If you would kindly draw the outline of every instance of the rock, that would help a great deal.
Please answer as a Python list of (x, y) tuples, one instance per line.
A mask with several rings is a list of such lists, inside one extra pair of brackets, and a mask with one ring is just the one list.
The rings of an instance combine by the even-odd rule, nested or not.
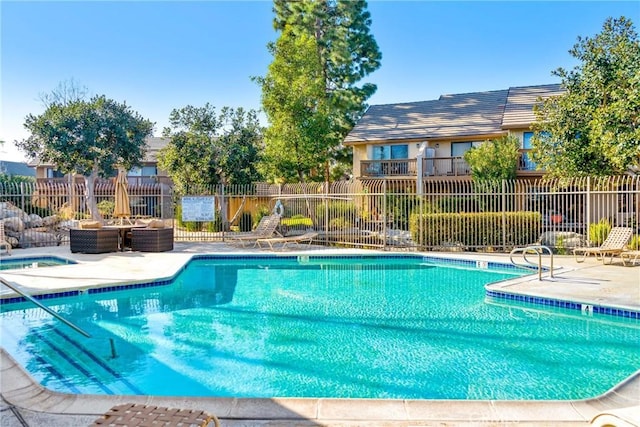
[(39, 215), (35, 214), (31, 214), (26, 218), (28, 218), (25, 224), (25, 228), (33, 228), (42, 227), (43, 225), (43, 220)]
[(59, 223), (60, 223), (60, 218), (56, 215), (52, 215), (42, 218), (43, 224), (43, 226), (50, 227), (52, 227)]
[(14, 248), (18, 247), (19, 243), (19, 242), (18, 238), (11, 236), (5, 236), (7, 242)]
[(538, 242), (542, 245), (552, 247), (563, 247), (568, 249), (572, 249), (578, 247), (584, 246), (584, 236), (578, 233), (572, 232), (551, 231), (547, 231), (542, 234)]
[(17, 216), (13, 216), (15, 217), (7, 217), (3, 220), (5, 225), (5, 230), (8, 231), (18, 232), (22, 232), (25, 228), (23, 220)]
[(53, 233), (47, 232), (42, 232), (27, 230), (20, 235), (19, 247), (23, 248), (36, 247), (48, 246), (52, 246), (59, 245), (59, 239), (57, 235)]

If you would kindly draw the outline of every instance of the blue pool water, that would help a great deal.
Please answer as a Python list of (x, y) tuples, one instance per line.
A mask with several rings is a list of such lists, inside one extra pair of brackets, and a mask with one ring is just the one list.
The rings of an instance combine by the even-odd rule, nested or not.
[(22, 269), (46, 267), (71, 264), (75, 264), (75, 262), (67, 259), (51, 256), (39, 256), (36, 257), (8, 258), (4, 257), (0, 259), (0, 270), (7, 270)]
[(56, 391), (76, 393), (177, 395), (191, 396), (464, 399), (579, 399), (601, 394), (640, 368), (640, 327), (637, 321), (558, 310), (554, 311), (485, 299), (484, 284), (523, 274), (513, 269), (479, 269), (463, 265), (443, 265), (408, 255), (346, 259), (324, 257), (240, 258), (201, 259), (190, 262), (171, 284), (120, 291), (84, 294), (77, 297), (47, 300), (48, 305), (93, 335), (86, 339), (27, 303), (2, 304), (2, 346), (45, 386)]

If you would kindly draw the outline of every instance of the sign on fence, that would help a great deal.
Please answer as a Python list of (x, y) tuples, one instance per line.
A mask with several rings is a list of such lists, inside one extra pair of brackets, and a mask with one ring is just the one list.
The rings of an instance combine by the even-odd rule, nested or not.
[(214, 221), (215, 211), (215, 196), (186, 196), (182, 198), (182, 222), (205, 222)]

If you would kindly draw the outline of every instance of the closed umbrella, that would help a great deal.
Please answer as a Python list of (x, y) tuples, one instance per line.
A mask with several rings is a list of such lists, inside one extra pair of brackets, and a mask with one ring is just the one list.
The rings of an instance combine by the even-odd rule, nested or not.
[(115, 204), (113, 216), (120, 219), (122, 225), (124, 217), (130, 222), (131, 213), (129, 204), (128, 185), (125, 171), (120, 168), (115, 183)]

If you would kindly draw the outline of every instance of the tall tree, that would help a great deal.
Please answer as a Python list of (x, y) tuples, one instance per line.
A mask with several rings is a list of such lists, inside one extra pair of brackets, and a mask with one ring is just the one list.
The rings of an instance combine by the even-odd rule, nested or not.
[(561, 78), (567, 93), (545, 100), (536, 111), (537, 119), (533, 126), (535, 133), (533, 139), (533, 159), (551, 175), (562, 176), (613, 175), (623, 173), (630, 169), (640, 167), (640, 44), (632, 22), (624, 17), (617, 19), (607, 18), (601, 33), (592, 38), (580, 38), (569, 53), (581, 62), (570, 72), (560, 68), (552, 73)]
[(189, 106), (173, 110), (170, 115), (170, 127), (164, 129), (163, 135), (171, 139), (168, 145), (161, 150), (158, 156), (158, 163), (171, 177), (178, 191), (184, 194), (197, 194), (216, 184), (246, 184), (261, 179), (256, 167), (259, 157), (259, 151), (262, 144), (262, 131), (255, 111), (223, 107), (218, 115), (216, 108), (207, 103), (204, 107)]
[(100, 219), (93, 191), (96, 177), (101, 176), (112, 176), (119, 165), (127, 169), (140, 165), (146, 151), (145, 138), (152, 133), (154, 123), (143, 118), (128, 106), (107, 98), (103, 95), (94, 97), (87, 101), (76, 99), (63, 103), (54, 100), (41, 115), (27, 115), (24, 126), (32, 133), (27, 139), (16, 141), (16, 146), (30, 158), (53, 164), (64, 173), (78, 173), (85, 177), (87, 203), (94, 219)]
[[(350, 163), (350, 151), (342, 146), (342, 141), (367, 108), (366, 101), (376, 91), (376, 86), (370, 82), (357, 87), (357, 83), (380, 66), (381, 55), (374, 37), (370, 32), (371, 18), (364, 0), (305, 0), (293, 2), (284, 0), (274, 0), (274, 28), (282, 33), (278, 42), (269, 46), (275, 62), (290, 63), (290, 67), (270, 67), (266, 77), (258, 80), (263, 89), (263, 103), (270, 125), (280, 121), (280, 126), (308, 130), (307, 140), (318, 140), (314, 143), (323, 150), (313, 153), (322, 158), (309, 158), (298, 163), (320, 163), (303, 172), (306, 178), (313, 177), (315, 171), (324, 171), (315, 175), (317, 179), (330, 179), (330, 165), (336, 162)], [(328, 128), (319, 136), (317, 126), (305, 126), (310, 114), (298, 116), (293, 109), (287, 114), (281, 114), (284, 110), (300, 107), (295, 103), (278, 106), (277, 97), (269, 83), (276, 81), (293, 83), (303, 77), (308, 68), (296, 71), (293, 65), (303, 59), (303, 55), (308, 57), (305, 62), (309, 65), (316, 63), (309, 81), (316, 88), (316, 79), (320, 79), (323, 91), (317, 95), (313, 113), (318, 116), (312, 121)], [(272, 134), (265, 139), (266, 145), (295, 146), (296, 142)], [(303, 52), (291, 52), (291, 39), (302, 38)], [(287, 74), (279, 75), (280, 70), (286, 70)], [(313, 43), (306, 39), (313, 39)]]
[(271, 124), (265, 131), (264, 171), (266, 176), (287, 181), (303, 181), (307, 178), (324, 178), (321, 168), (326, 160), (331, 143), (326, 137), (331, 131), (326, 98), (324, 94), (324, 81), (319, 60), (316, 54), (316, 43), (314, 38), (304, 33), (296, 37), (290, 29), (286, 29), (276, 43), (270, 46), (275, 59), (269, 66), (269, 72), (262, 82), (263, 93), (262, 102)]

